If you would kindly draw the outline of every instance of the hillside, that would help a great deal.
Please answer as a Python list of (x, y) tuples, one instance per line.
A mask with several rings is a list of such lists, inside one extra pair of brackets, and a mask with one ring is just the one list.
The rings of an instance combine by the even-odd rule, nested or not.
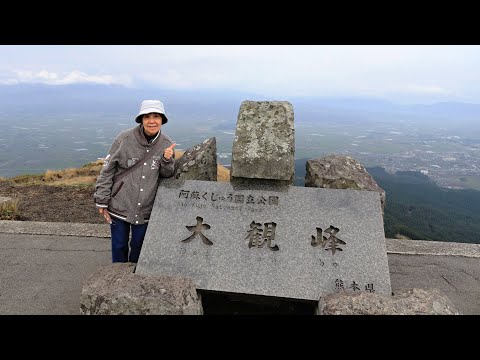
[[(418, 172), (408, 171), (399, 171), (393, 175), (388, 173), (380, 166), (366, 169), (379, 185), (386, 193), (386, 202), (384, 219), (385, 235), (389, 238), (403, 238), (471, 243), (480, 243), (480, 191), (470, 190), (457, 190), (442, 188), (436, 185), (429, 177)], [(306, 171), (306, 159), (300, 159), (295, 162), (295, 185), (304, 187), (304, 179)]]
[(388, 173), (382, 168), (370, 168), (367, 169), (381, 187), (386, 191), (385, 224), (385, 232), (387, 237), (392, 237), (396, 234), (402, 234), (414, 239), (420, 239), (442, 241), (450, 241), (470, 243), (480, 243), (480, 192), (473, 190), (457, 190), (442, 188), (426, 176), (418, 172), (398, 172), (393, 175)]
[[(104, 219), (98, 213), (93, 200), (94, 186), (103, 162), (99, 161), (89, 163), (79, 168), (71, 168), (60, 170), (49, 170), (42, 174), (23, 175), (11, 178), (0, 178), (0, 196), (10, 197), (14, 199), (0, 207), (0, 220), (10, 220), (56, 222), (103, 223)], [(217, 169), (217, 181), (229, 181), (229, 170), (218, 164)], [(176, 151), (174, 155), (178, 158), (183, 155), (184, 151)]]

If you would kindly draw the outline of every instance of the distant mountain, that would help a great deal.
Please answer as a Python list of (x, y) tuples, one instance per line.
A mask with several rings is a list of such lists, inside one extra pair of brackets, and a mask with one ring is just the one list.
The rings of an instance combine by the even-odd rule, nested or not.
[(299, 105), (315, 104), (319, 106), (338, 109), (349, 110), (382, 111), (398, 111), (402, 109), (402, 105), (397, 105), (387, 100), (383, 99), (359, 97), (322, 97), (307, 96), (303, 97), (291, 97), (289, 100), (298, 104)]
[(404, 107), (404, 111), (420, 115), (425, 114), (453, 119), (458, 118), (458, 117), (463, 118), (475, 120), (480, 120), (480, 104), (465, 103), (453, 102), (442, 102), (429, 105), (413, 105)]
[(68, 85), (19, 84), (17, 85), (0, 85), (0, 111), (17, 114), (35, 112), (63, 114), (70, 112), (122, 114), (129, 114), (137, 112), (141, 100), (156, 98), (165, 101), (168, 114), (169, 108), (181, 118), (187, 117), (194, 110), (201, 116), (209, 115), (213, 113), (223, 118), (228, 118), (230, 122), (235, 122), (241, 102), (245, 100), (262, 101), (270, 100), (287, 101), (292, 103), (296, 120), (313, 119), (323, 119), (327, 116), (330, 121), (358, 121), (364, 119), (381, 119), (385, 121), (396, 121), (405, 113), (421, 119), (432, 117), (443, 119), (480, 119), (480, 104), (472, 104), (456, 102), (446, 102), (429, 105), (399, 105), (383, 99), (360, 97), (318, 97), (314, 96), (269, 98), (258, 94), (228, 89), (177, 90), (163, 89), (130, 88), (118, 85), (78, 84)]
[(118, 85), (98, 85), (90, 84), (58, 85), (54, 86), (41, 84), (21, 84), (17, 85), (0, 85), (0, 112), (17, 115), (26, 113), (57, 114), (88, 113), (119, 115), (134, 114), (138, 111), (141, 101), (147, 99), (161, 99), (165, 104), (167, 113), (176, 117), (188, 119), (189, 115), (193, 113), (199, 116), (208, 116), (212, 113), (236, 119), (240, 105), (243, 100), (259, 100), (259, 95), (231, 90), (226, 91), (222, 89), (214, 90), (209, 89), (201, 90), (180, 90), (129, 88)]
[(125, 113), (131, 113), (134, 109), (138, 107), (138, 98), (142, 97), (141, 93), (133, 91), (124, 87), (114, 85), (110, 86), (104, 85), (65, 85), (53, 86), (38, 84), (31, 85), (19, 84), (21, 85), (4, 86), (0, 86), (0, 107), (3, 112), (18, 114), (27, 113), (56, 114), (66, 114), (74, 112), (91, 113), (102, 113), (106, 112)]
[(390, 112), (409, 113), (424, 114), (442, 116), (450, 116), (454, 115), (465, 116), (476, 116), (480, 115), (480, 104), (467, 103), (463, 102), (441, 102), (430, 104), (420, 104), (408, 105), (396, 104), (388, 100), (375, 98), (355, 97), (312, 97), (290, 98), (289, 100), (295, 102), (299, 105), (312, 104), (314, 103), (320, 106), (331, 108), (347, 110), (361, 110), (377, 112)]
[(459, 122), (471, 124), (477, 124), (480, 119), (480, 104), (475, 104), (459, 102), (443, 102), (426, 105), (419, 104), (413, 105), (407, 105), (395, 104), (387, 100), (371, 98), (332, 98), (310, 97), (303, 97), (301, 98), (289, 98), (288, 100), (292, 102), (296, 114), (304, 114), (315, 115), (319, 118), (327, 118), (331, 120), (341, 119), (343, 121), (347, 121), (352, 118), (355, 121), (367, 121), (398, 122), (399, 120), (412, 119), (421, 123), (431, 123), (440, 125)]

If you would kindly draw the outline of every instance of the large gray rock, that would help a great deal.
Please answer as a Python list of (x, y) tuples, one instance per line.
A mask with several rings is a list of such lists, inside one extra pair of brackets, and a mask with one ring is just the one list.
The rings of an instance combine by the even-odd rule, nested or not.
[(216, 138), (212, 137), (186, 150), (184, 154), (175, 162), (174, 178), (178, 179), (203, 180), (208, 181), (217, 181), (217, 161)]
[(80, 313), (87, 315), (197, 315), (203, 314), (201, 299), (191, 280), (186, 278), (160, 275), (154, 276), (146, 276), (133, 273), (135, 267), (135, 263), (114, 263), (98, 268), (85, 282), (82, 289), (81, 298)]
[(240, 107), (232, 151), (231, 178), (234, 183), (236, 178), (255, 179), (267, 179), (287, 182), (286, 185), (293, 184), (294, 172), (294, 117), (292, 104), (285, 101), (243, 101)]
[(364, 292), (360, 292), (342, 291), (328, 295), (320, 299), (318, 309), (318, 314), (323, 315), (430, 315), (461, 315), (449, 298), (444, 293), (437, 289), (422, 289), (415, 288), (411, 289), (401, 289), (396, 291), (393, 296), (380, 295), (376, 293)]
[(315, 187), (337, 189), (351, 189), (375, 191), (380, 193), (382, 211), (384, 211), (386, 196), (385, 192), (376, 182), (373, 178), (359, 162), (349, 156), (335, 155), (330, 155), (316, 159), (307, 160), (306, 164), (305, 187)]

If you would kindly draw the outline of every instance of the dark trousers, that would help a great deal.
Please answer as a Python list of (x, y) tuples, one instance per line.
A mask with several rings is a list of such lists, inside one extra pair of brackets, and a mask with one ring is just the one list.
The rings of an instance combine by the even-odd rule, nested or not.
[[(111, 232), (112, 248), (112, 262), (128, 262), (137, 263), (147, 228), (148, 224), (135, 225), (119, 219), (112, 216)], [(131, 239), (129, 244), (130, 231), (131, 229)]]

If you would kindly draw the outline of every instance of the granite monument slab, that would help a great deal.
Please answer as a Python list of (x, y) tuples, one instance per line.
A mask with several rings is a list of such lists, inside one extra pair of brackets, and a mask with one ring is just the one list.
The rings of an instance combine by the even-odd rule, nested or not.
[(179, 275), (191, 278), (198, 289), (318, 301), (321, 296), (341, 290), (365, 291), (391, 295), (391, 288), (380, 199), (380, 193), (354, 190), (261, 185), (245, 187), (229, 183), (194, 180), (163, 179), (160, 183), (140, 257), (135, 272), (144, 275)]

